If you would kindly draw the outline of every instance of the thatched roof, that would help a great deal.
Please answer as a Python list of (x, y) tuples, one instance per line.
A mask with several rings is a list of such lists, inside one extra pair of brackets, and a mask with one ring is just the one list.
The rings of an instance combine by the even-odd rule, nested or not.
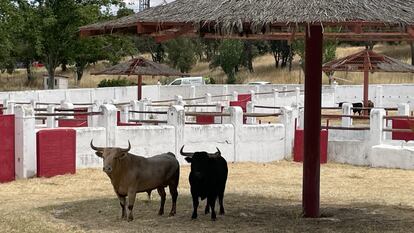
[(334, 23), (357, 22), (377, 22), (391, 24), (414, 25), (414, 0), (177, 0), (168, 4), (150, 8), (142, 12), (115, 20), (86, 26), (81, 28), (81, 30), (95, 30), (124, 28), (134, 26), (139, 22), (176, 23), (192, 23), (196, 24), (201, 23), (212, 22), (220, 24), (221, 29), (226, 29), (241, 28), (243, 23), (249, 23), (252, 28), (260, 28), (267, 24), (278, 23), (292, 23), (296, 24), (309, 23)]
[(182, 73), (174, 69), (169, 67), (166, 65), (157, 63), (140, 57), (141, 58), (135, 58), (127, 62), (118, 64), (110, 67), (100, 72), (92, 73), (94, 75), (138, 75), (159, 76), (188, 76), (188, 74)]
[(371, 50), (364, 50), (357, 53), (350, 55), (346, 57), (331, 61), (323, 65), (322, 69), (327, 72), (332, 71), (360, 72), (364, 70), (364, 62), (366, 58), (368, 67), (369, 72), (393, 72), (410, 73), (414, 73), (414, 66), (404, 63), (396, 59), (380, 54), (376, 53)]

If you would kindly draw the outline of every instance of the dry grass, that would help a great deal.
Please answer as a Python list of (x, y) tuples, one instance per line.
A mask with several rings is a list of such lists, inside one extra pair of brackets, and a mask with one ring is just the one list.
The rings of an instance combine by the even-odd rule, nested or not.
[[(201, 215), (197, 221), (190, 220), (192, 206), (187, 178), (189, 170), (187, 166), (182, 167), (177, 216), (173, 217), (157, 216), (157, 210), (159, 206), (159, 197), (154, 192), (152, 201), (146, 201), (146, 195), (140, 193), (135, 210), (135, 220), (130, 223), (119, 220), (120, 208), (108, 178), (101, 170), (81, 170), (75, 175), (62, 176), (49, 179), (39, 179), (21, 180), (7, 184), (0, 185), (0, 232), (7, 232), (217, 232), (407, 232), (411, 231), (414, 223), (414, 190), (413, 179), (414, 171), (379, 169), (332, 164), (322, 165), (321, 188), (322, 213), (327, 217), (320, 219), (301, 219), (301, 186), (302, 168), (301, 164), (283, 161), (267, 164), (243, 163), (229, 165), (229, 176), (225, 199), (226, 216), (220, 216), (216, 222), (211, 222), (208, 216)], [(170, 209), (170, 197), (168, 196), (166, 208)]]
[[(293, 65), (293, 69), (290, 73), (287, 69), (276, 69), (274, 66), (274, 59), (271, 55), (259, 56), (254, 61), (254, 73), (250, 73), (243, 67), (237, 75), (238, 83), (245, 83), (256, 80), (267, 81), (278, 84), (303, 83), (304, 75), (302, 70), (299, 65), (299, 57), (295, 57)], [(0, 74), (0, 90), (19, 90), (42, 89), (43, 87), (41, 76), (46, 73), (46, 69), (36, 69), (35, 72), (37, 79), (34, 83), (27, 83), (25, 70), (19, 70), (12, 75), (4, 74)], [(58, 68), (56, 73), (72, 77), (69, 83), (70, 87), (91, 88), (95, 88), (102, 79), (115, 79), (122, 76), (93, 76), (89, 74), (92, 72), (102, 70), (103, 66), (108, 64), (101, 62), (87, 69), (80, 84), (76, 84), (74, 80), (75, 74), (71, 68), (66, 72), (61, 72)], [(388, 73), (375, 73), (370, 75), (370, 83), (375, 84), (410, 83), (414, 83), (414, 74)], [(398, 45), (389, 45), (377, 44), (373, 50), (404, 61), (408, 63), (411, 61), (410, 54), (410, 46), (406, 44)], [(200, 62), (189, 72), (195, 75), (200, 75), (214, 78), (217, 83), (226, 83), (226, 76), (220, 68), (213, 70), (209, 70), (209, 64), (205, 62)], [(363, 84), (363, 73), (356, 73), (336, 72), (335, 76), (349, 81), (344, 81), (338, 80), (339, 84)], [(360, 51), (364, 47), (345, 47), (337, 48), (337, 58), (342, 57)], [(147, 84), (155, 84), (160, 80), (163, 84), (175, 78), (153, 77), (144, 77), (143, 82)], [(324, 74), (323, 79), (324, 84), (328, 84), (328, 79)], [(132, 77), (126, 77), (136, 83), (136, 77), (131, 76)]]

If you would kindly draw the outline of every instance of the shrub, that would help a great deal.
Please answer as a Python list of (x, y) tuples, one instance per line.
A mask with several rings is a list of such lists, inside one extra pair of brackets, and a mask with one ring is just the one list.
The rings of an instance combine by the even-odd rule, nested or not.
[(116, 79), (105, 79), (101, 81), (98, 85), (98, 87), (111, 87), (124, 86), (128, 86), (132, 85), (130, 81), (125, 78), (121, 79), (120, 78)]

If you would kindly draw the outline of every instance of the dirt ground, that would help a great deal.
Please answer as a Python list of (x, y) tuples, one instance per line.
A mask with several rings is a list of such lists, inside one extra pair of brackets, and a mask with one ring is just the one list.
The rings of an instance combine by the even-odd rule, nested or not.
[[(177, 215), (173, 217), (158, 216), (159, 200), (158, 194), (153, 192), (152, 200), (147, 200), (146, 194), (139, 194), (134, 211), (135, 220), (130, 223), (120, 220), (120, 208), (108, 178), (100, 169), (79, 170), (76, 175), (61, 176), (49, 179), (39, 179), (21, 180), (6, 184), (0, 184), (0, 232), (371, 232), (412, 232), (414, 224), (414, 171), (387, 169), (379, 169), (333, 164), (323, 165), (321, 179), (321, 211), (324, 217), (319, 219), (301, 219), (301, 200), (302, 164), (284, 161), (265, 164), (247, 163), (229, 164), (229, 175), (225, 199), (226, 216), (218, 216), (217, 222), (213, 222), (201, 212), (205, 204), (202, 202), (198, 220), (190, 220), (192, 207), (188, 181), (189, 166), (183, 166), (180, 181)], [(166, 213), (171, 207), (171, 199), (167, 194)]]

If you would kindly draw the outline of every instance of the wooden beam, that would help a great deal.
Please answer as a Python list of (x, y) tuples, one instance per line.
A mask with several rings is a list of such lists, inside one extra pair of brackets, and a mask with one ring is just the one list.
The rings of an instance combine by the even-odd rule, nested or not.
[(407, 31), (410, 37), (414, 39), (414, 26), (410, 26), (412, 27), (408, 27)]

